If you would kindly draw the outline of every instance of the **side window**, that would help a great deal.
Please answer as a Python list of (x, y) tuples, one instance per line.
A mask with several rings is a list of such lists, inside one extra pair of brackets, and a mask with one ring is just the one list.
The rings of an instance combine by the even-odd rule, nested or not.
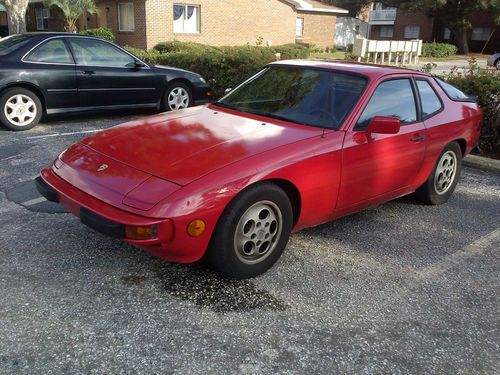
[(39, 46), (32, 52), (27, 56), (26, 61), (43, 63), (64, 64), (74, 64), (74, 62), (70, 52), (62, 39), (52, 39), (43, 44)]
[(89, 38), (68, 38), (70, 44), (73, 50), (77, 64), (81, 65), (90, 66), (119, 67), (129, 67), (133, 65), (136, 60), (131, 56), (110, 44), (109, 43)]
[(391, 116), (398, 117), (403, 125), (412, 123), (417, 120), (417, 113), (415, 100), (413, 90), (409, 79), (396, 79), (383, 82), (377, 87), (359, 119), (354, 130), (367, 130), (368, 124), (373, 117), (378, 116)]
[(429, 116), (437, 112), (442, 108), (442, 104), (439, 98), (431, 86), (428, 81), (422, 80), (417, 80), (417, 85), (421, 101), (422, 107), (422, 115), (424, 118)]
[(452, 100), (464, 100), (469, 99), (469, 96), (450, 84), (436, 77), (434, 77), (435, 80)]

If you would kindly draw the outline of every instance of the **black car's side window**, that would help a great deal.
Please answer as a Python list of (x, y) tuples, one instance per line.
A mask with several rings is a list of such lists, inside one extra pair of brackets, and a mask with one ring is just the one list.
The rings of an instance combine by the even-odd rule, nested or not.
[(74, 64), (73, 58), (69, 50), (62, 39), (52, 39), (35, 48), (25, 59), (25, 61), (41, 63), (60, 64)]
[(77, 64), (81, 65), (90, 66), (117, 67), (130, 67), (135, 63), (135, 59), (131, 56), (109, 43), (89, 38), (68, 38), (70, 44), (76, 59)]
[(390, 116), (399, 117), (402, 126), (417, 121), (417, 112), (414, 94), (410, 79), (393, 79), (383, 82), (377, 87), (355, 126), (354, 130), (367, 130), (368, 124), (373, 117), (378, 116)]
[(429, 117), (434, 114), (438, 112), (442, 109), (442, 105), (441, 101), (434, 90), (431, 86), (428, 81), (424, 80), (417, 80), (417, 85), (421, 101), (422, 109), (422, 116), (425, 118)]

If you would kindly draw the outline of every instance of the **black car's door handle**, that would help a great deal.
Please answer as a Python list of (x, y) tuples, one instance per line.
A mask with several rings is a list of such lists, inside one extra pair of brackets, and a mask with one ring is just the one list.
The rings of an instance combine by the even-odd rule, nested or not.
[(92, 75), (96, 73), (93, 71), (82, 71), (82, 74), (85, 75)]
[(411, 138), (410, 137), (410, 141), (415, 142), (421, 141), (421, 140), (425, 139), (425, 135), (421, 134), (415, 136)]

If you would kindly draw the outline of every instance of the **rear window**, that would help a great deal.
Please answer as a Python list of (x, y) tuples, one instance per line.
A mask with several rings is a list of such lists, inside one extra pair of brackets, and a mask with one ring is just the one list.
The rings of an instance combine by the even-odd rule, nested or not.
[(441, 87), (452, 100), (465, 101), (474, 101), (474, 99), (452, 85), (436, 77), (434, 77), (435, 79)]
[(16, 50), (22, 46), (28, 43), (30, 36), (22, 35), (12, 35), (14, 36), (9, 36), (0, 40), (0, 56), (3, 56), (8, 54)]

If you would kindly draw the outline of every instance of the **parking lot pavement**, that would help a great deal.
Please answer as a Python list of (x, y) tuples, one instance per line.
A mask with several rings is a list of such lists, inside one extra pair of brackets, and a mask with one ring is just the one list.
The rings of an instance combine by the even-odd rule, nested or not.
[(0, 132), (0, 374), (128, 373), (217, 374), (309, 373), (338, 374), (495, 374), (500, 367), (500, 288), (500, 175), (465, 168), (456, 192), (448, 204), (436, 207), (424, 206), (405, 198), (293, 235), (282, 259), (267, 274), (248, 281), (230, 281), (217, 276), (202, 264), (174, 265), (87, 229), (75, 217), (46, 202), (38, 201), (31, 180), (63, 149), (89, 132), (116, 124), (139, 115), (133, 114), (105, 117), (74, 117), (45, 123), (25, 133)]

